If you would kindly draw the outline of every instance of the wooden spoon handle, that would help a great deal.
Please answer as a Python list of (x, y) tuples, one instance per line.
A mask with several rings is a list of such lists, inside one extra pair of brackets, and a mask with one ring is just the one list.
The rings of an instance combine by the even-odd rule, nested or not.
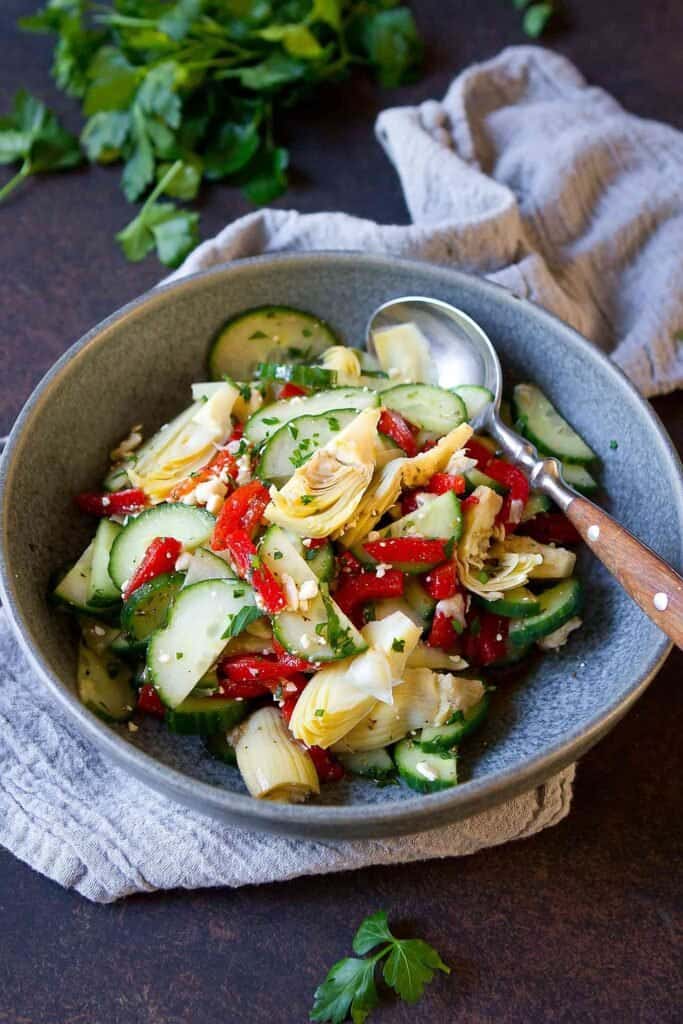
[(673, 641), (678, 647), (683, 648), (683, 578), (653, 552), (596, 505), (582, 497), (574, 497), (566, 509), (566, 514), (588, 546), (642, 609)]

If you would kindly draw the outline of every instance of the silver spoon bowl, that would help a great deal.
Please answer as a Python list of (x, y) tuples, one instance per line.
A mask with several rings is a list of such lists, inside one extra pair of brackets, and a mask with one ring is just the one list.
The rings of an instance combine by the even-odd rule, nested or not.
[(491, 392), (493, 399), (472, 418), (471, 425), (476, 430), (483, 430), (493, 438), (507, 459), (525, 472), (533, 489), (549, 497), (570, 519), (586, 543), (649, 617), (679, 646), (683, 648), (683, 579), (668, 565), (600, 508), (565, 483), (559, 459), (539, 456), (536, 447), (503, 422), (500, 415), (503, 378), (500, 363), (493, 344), (482, 328), (463, 311), (443, 301), (419, 296), (406, 296), (384, 303), (371, 315), (367, 327), (367, 348), (375, 355), (373, 332), (402, 324), (414, 323), (428, 342), (440, 386), (448, 388), (464, 385), (483, 386)]

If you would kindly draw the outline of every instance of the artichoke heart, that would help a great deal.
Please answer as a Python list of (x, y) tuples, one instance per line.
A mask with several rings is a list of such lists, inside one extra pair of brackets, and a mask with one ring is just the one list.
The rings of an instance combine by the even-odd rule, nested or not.
[(355, 517), (336, 532), (335, 537), (344, 547), (349, 548), (363, 540), (381, 518), (398, 499), (402, 489), (423, 486), (436, 473), (444, 469), (453, 455), (466, 444), (472, 433), (472, 428), (467, 424), (462, 424), (441, 438), (434, 447), (411, 458), (397, 458), (376, 471), (371, 482), (358, 506)]
[(398, 741), (412, 731), (426, 727), (445, 725), (456, 711), (465, 711), (480, 701), (484, 694), (484, 687), (482, 681), (466, 679), (447, 673), (439, 674), (427, 668), (405, 669), (404, 681), (394, 689), (394, 705), (375, 703), (367, 715), (332, 748), (335, 753), (362, 752), (377, 749)]
[(362, 411), (349, 425), (318, 451), (302, 466), (298, 468), (282, 489), (271, 488), (271, 501), (264, 512), (267, 519), (302, 536), (318, 538), (328, 536), (341, 528), (354, 514), (359, 503), (371, 480), (375, 466), (375, 442), (380, 411), (376, 408), (369, 408)]
[(175, 486), (205, 465), (215, 454), (215, 445), (223, 443), (231, 431), (231, 412), (240, 392), (228, 382), (213, 390), (211, 397), (196, 402), (153, 436), (139, 451), (137, 458), (128, 469), (128, 474), (133, 486), (143, 489), (152, 501), (159, 502), (166, 500)]
[(514, 552), (506, 548), (507, 541), (491, 546), (496, 533), (495, 520), (502, 506), (502, 498), (488, 486), (478, 486), (472, 494), (478, 500), (466, 508), (463, 514), (463, 531), (458, 544), (457, 559), (460, 579), (466, 589), (490, 600), (500, 599), (505, 591), (525, 584), (532, 572), (541, 562), (541, 556), (533, 552)]
[(356, 353), (346, 346), (339, 345), (330, 347), (322, 354), (321, 363), (324, 368), (336, 372), (336, 386), (353, 386), (358, 385), (361, 375), (361, 369), (360, 362)]
[(576, 560), (575, 553), (564, 548), (540, 543), (528, 537), (510, 536), (492, 548), (492, 556), (499, 558), (513, 554), (522, 557), (534, 556), (541, 559), (534, 566), (529, 575), (533, 579), (560, 579), (570, 577), (574, 571)]
[(312, 795), (319, 793), (319, 783), (316, 769), (310, 756), (289, 734), (278, 710), (271, 706), (256, 710), (231, 736), (240, 772), (250, 794), (255, 798), (287, 803), (302, 802)]

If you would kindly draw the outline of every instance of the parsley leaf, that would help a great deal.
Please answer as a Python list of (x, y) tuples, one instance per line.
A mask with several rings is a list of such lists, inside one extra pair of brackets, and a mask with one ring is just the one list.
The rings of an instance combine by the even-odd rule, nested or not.
[(198, 214), (177, 208), (171, 203), (155, 202), (182, 167), (182, 161), (175, 161), (141, 208), (138, 214), (116, 237), (128, 259), (134, 261), (141, 261), (155, 246), (160, 260), (167, 266), (176, 267), (198, 242)]
[(239, 635), (250, 623), (261, 617), (263, 613), (257, 607), (248, 605), (241, 608), (231, 619), (226, 629), (221, 638), (226, 640)]
[(54, 114), (39, 100), (21, 88), (14, 96), (11, 113), (0, 118), (0, 165), (21, 161), (21, 168), (0, 190), (0, 201), (6, 198), (24, 179), (33, 174), (72, 168), (82, 162), (82, 156), (78, 140), (63, 128)]
[(362, 1024), (379, 1002), (375, 981), (375, 967), (384, 958), (383, 978), (405, 1002), (414, 1003), (422, 996), (425, 985), (432, 980), (437, 969), (449, 975), (450, 970), (433, 947), (421, 939), (396, 939), (389, 928), (386, 911), (379, 911), (362, 921), (353, 941), (353, 951), (360, 956), (382, 946), (369, 958), (344, 958), (333, 966), (322, 984), (315, 990), (313, 1007), (310, 1014), (311, 1021), (341, 1024), (350, 1017), (354, 1024)]

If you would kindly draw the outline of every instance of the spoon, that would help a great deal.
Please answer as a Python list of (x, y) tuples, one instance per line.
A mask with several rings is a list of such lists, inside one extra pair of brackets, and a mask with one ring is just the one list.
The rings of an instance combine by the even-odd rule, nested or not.
[(448, 303), (431, 298), (407, 296), (384, 303), (371, 316), (367, 327), (368, 350), (375, 355), (372, 332), (406, 323), (414, 323), (427, 340), (441, 386), (479, 385), (487, 388), (495, 397), (469, 421), (475, 430), (484, 430), (494, 439), (506, 457), (525, 472), (533, 489), (551, 498), (572, 523), (586, 544), (651, 620), (679, 646), (683, 648), (683, 579), (665, 562), (604, 511), (564, 482), (559, 459), (539, 456), (537, 448), (501, 421), (502, 370), (495, 349), (483, 329), (465, 313)]

